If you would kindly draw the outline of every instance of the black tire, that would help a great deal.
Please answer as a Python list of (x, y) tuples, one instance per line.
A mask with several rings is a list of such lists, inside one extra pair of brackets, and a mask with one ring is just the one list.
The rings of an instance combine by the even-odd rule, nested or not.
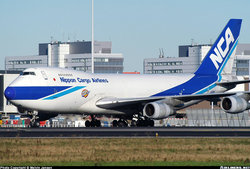
[(138, 119), (137, 123), (137, 127), (143, 127), (144, 125), (144, 120), (140, 119)]
[(40, 121), (36, 120), (32, 122), (30, 122), (30, 127), (32, 128), (36, 128), (40, 127)]
[(87, 120), (86, 122), (85, 120), (85, 127), (90, 127), (91, 126), (91, 122)]
[(95, 123), (96, 128), (97, 127), (101, 127), (101, 121), (100, 120), (96, 120)]
[(93, 119), (90, 123), (90, 127), (95, 127), (96, 125), (96, 123)]
[(118, 123), (118, 127), (127, 127), (128, 125), (125, 121), (121, 120), (119, 120)]
[(116, 120), (115, 119), (112, 123), (113, 127), (118, 127), (118, 121)]
[(150, 127), (154, 127), (154, 120), (149, 120), (149, 125)]
[(131, 127), (136, 127), (137, 125), (136, 121), (134, 120), (132, 120), (131, 125)]

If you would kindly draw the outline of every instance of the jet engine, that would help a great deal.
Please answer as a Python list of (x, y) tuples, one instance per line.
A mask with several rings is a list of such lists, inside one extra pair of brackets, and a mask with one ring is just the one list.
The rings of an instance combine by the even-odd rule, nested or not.
[(174, 114), (175, 112), (172, 106), (166, 104), (162, 102), (152, 102), (147, 104), (146, 104), (143, 110), (143, 112), (144, 116), (145, 116), (151, 119), (163, 119), (168, 117), (169, 116)]
[(237, 96), (231, 96), (227, 97), (224, 97), (221, 102), (221, 108), (227, 113), (235, 114), (240, 113), (246, 110), (250, 109), (250, 103), (249, 105), (248, 101), (241, 97)]

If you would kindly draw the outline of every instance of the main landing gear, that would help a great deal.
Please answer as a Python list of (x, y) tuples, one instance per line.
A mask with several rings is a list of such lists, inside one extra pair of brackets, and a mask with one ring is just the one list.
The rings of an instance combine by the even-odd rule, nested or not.
[[(138, 115), (134, 115), (130, 124), (130, 127), (154, 127), (154, 121), (146, 117)], [(121, 118), (117, 121), (118, 120), (114, 120), (112, 123), (113, 125), (111, 126), (116, 127), (127, 127), (129, 126), (128, 122), (125, 118)]]
[[(139, 113), (132, 116), (125, 116), (113, 117), (116, 118), (112, 121), (111, 126), (112, 127), (154, 127), (154, 120), (153, 120), (142, 115), (142, 113)], [(85, 127), (101, 127), (101, 121), (96, 119), (96, 117), (95, 115), (91, 115), (91, 120), (89, 120), (85, 121)]]
[(127, 120), (123, 119), (119, 119), (118, 121), (116, 120), (113, 121), (112, 124), (113, 127), (128, 127), (128, 123)]
[(91, 121), (87, 120), (85, 123), (85, 126), (88, 127), (101, 127), (101, 123), (100, 120), (97, 120), (94, 115), (91, 115)]
[(131, 125), (131, 127), (154, 127), (154, 122), (153, 120), (143, 116), (137, 115), (135, 115), (132, 120)]

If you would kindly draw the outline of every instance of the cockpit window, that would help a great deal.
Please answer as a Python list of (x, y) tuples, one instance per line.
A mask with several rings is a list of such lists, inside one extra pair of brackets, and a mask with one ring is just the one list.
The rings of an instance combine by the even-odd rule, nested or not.
[(26, 75), (35, 75), (35, 72), (23, 72), (21, 75), (25, 76)]

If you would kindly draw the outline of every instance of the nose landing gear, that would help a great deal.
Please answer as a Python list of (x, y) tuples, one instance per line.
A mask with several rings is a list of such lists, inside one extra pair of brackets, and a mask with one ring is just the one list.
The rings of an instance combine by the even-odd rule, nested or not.
[(28, 113), (31, 117), (30, 123), (30, 127), (35, 128), (40, 127), (40, 123), (38, 113), (38, 111), (31, 111), (33, 112), (28, 112)]

